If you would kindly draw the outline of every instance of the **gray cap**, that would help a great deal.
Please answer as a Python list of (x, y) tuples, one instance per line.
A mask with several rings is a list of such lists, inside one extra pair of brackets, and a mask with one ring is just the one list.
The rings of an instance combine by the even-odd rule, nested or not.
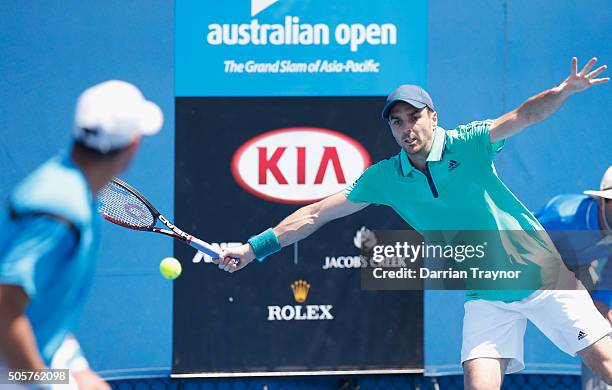
[(391, 92), (387, 98), (386, 103), (382, 112), (382, 117), (384, 120), (388, 120), (390, 110), (395, 103), (402, 101), (411, 105), (419, 109), (427, 107), (434, 111), (435, 111), (434, 105), (432, 99), (426, 91), (420, 87), (415, 85), (401, 85)]

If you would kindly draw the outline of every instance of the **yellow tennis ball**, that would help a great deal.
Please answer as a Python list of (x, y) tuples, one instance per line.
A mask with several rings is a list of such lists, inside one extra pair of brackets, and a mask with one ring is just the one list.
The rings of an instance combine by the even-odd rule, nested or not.
[(167, 279), (173, 280), (180, 276), (182, 269), (181, 263), (174, 257), (168, 257), (163, 259), (160, 263), (160, 273)]

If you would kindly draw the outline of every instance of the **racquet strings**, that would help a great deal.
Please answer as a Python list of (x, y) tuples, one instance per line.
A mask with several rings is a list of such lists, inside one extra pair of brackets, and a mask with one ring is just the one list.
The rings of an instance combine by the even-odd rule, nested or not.
[(100, 203), (98, 210), (104, 217), (112, 222), (134, 229), (140, 230), (149, 229), (155, 225), (155, 217), (147, 206), (136, 196), (116, 182), (111, 181), (102, 189), (98, 195)]

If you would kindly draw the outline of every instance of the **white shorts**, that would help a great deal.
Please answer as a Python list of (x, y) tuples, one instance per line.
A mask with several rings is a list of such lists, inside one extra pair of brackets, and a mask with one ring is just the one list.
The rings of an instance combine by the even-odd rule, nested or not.
[(521, 301), (506, 303), (501, 301), (477, 300), (467, 301), (464, 306), (463, 336), (461, 362), (477, 358), (510, 358), (506, 373), (511, 373), (522, 370), (525, 366), (523, 358), (524, 336), (527, 318), (533, 323), (561, 350), (573, 356), (579, 351), (589, 346), (610, 333), (612, 330), (608, 321), (598, 312), (586, 290), (547, 290), (536, 292)]
[[(59, 368), (62, 369), (69, 368), (69, 384), (55, 384), (44, 387), (43, 386), (19, 384), (2, 384), (2, 390), (28, 390), (43, 388), (53, 390), (79, 390), (76, 381), (72, 373), (88, 369), (89, 365), (86, 359), (82, 356), (79, 343), (73, 336), (69, 335), (64, 340), (53, 356), (51, 363), (49, 367), (55, 369)], [(6, 369), (6, 366), (2, 360), (0, 360), (0, 370)]]

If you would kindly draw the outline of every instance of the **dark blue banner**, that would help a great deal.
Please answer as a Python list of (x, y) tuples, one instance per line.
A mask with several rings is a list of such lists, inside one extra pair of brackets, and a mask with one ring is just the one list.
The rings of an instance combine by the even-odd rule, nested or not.
[[(176, 2), (176, 141), (175, 212), (177, 223), (202, 238), (223, 246), (234, 245), (273, 225), (298, 208), (348, 188), (372, 162), (387, 158), (398, 149), (385, 123), (379, 119), (385, 95), (400, 83), (425, 84), (427, 60), (427, 1), (388, 1), (375, 6), (369, 1), (228, 0), (221, 5), (210, 1), (180, 0)], [(174, 298), (174, 374), (218, 375), (233, 373), (419, 371), (423, 366), (422, 292), (362, 291), (360, 284), (360, 237), (371, 229), (407, 228), (391, 210), (374, 207), (327, 225), (311, 237), (272, 256), (263, 264), (254, 263), (239, 273), (228, 275), (205, 263), (210, 260), (198, 254), (177, 281)], [(177, 245), (174, 253), (183, 260), (194, 257), (189, 248)]]
[[(220, 375), (229, 373), (382, 372), (415, 372), (423, 369), (423, 322), (422, 291), (365, 291), (361, 288), (360, 249), (363, 235), (374, 229), (405, 228), (405, 224), (389, 208), (372, 206), (356, 214), (330, 223), (308, 238), (270, 257), (263, 263), (254, 262), (240, 272), (227, 275), (198, 255), (195, 263), (185, 262), (183, 275), (175, 282), (173, 374)], [(176, 194), (177, 202), (175, 212), (177, 223), (198, 236), (224, 246), (239, 242), (277, 223), (300, 206), (297, 198), (309, 193), (314, 197), (320, 196), (326, 185), (349, 186), (351, 165), (363, 164), (362, 152), (373, 160), (379, 160), (396, 147), (378, 113), (384, 99), (377, 97), (323, 97), (261, 98), (176, 98)], [(236, 161), (254, 145), (258, 145), (251, 166), (235, 168)], [(181, 259), (190, 260), (194, 252), (178, 242), (174, 253)], [(327, 158), (316, 143), (323, 136), (329, 151)], [(293, 141), (281, 137), (304, 132)], [(246, 182), (253, 182), (258, 191), (249, 188)], [(301, 150), (293, 155), (291, 159), (288, 149)], [(232, 120), (236, 115), (249, 120)], [(259, 160), (257, 149), (266, 157)], [(347, 117), (337, 112), (352, 112)]]

